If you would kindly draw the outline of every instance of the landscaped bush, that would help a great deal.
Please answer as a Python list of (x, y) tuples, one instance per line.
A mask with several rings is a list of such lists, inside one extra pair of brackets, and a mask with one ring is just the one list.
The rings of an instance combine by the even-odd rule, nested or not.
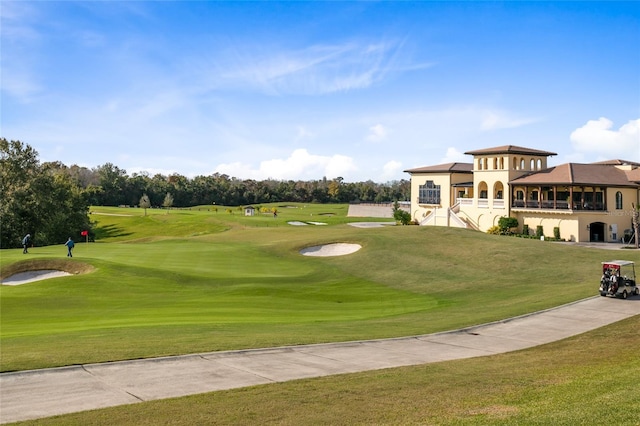
[(523, 228), (522, 234), (525, 236), (529, 236), (529, 225), (524, 223)]
[(511, 229), (516, 228), (518, 225), (518, 221), (516, 218), (508, 217), (500, 217), (498, 224), (499, 229), (500, 227), (501, 234), (509, 234), (511, 233)]
[(560, 231), (559, 227), (554, 227), (553, 234), (554, 232), (554, 237), (556, 240), (560, 240)]
[(501, 228), (498, 226), (494, 226), (485, 231), (489, 234), (496, 235), (501, 235), (503, 234)]
[(543, 226), (539, 225), (536, 228), (536, 237), (540, 238), (540, 237), (544, 236), (543, 230)]

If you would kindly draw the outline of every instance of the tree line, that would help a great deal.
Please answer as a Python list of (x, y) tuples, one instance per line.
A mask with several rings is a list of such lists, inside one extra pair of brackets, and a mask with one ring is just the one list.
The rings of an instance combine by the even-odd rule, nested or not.
[(111, 163), (107, 163), (92, 169), (75, 165), (68, 167), (60, 163), (50, 163), (49, 166), (61, 173), (67, 175), (88, 193), (91, 205), (117, 206), (121, 205), (136, 206), (143, 194), (147, 194), (152, 208), (166, 206), (167, 193), (174, 207), (188, 207), (198, 205), (220, 205), (235, 206), (276, 202), (340, 203), (367, 202), (378, 203), (409, 200), (410, 194), (410, 182), (406, 180), (394, 181), (382, 184), (371, 181), (348, 183), (340, 177), (329, 180), (325, 178), (310, 181), (282, 180), (268, 179), (264, 180), (240, 179), (223, 174), (202, 175), (191, 178), (178, 174), (165, 175), (161, 174), (150, 175), (144, 172), (128, 175), (126, 171)]
[(267, 179), (263, 180), (241, 179), (218, 173), (190, 178), (179, 174), (165, 175), (161, 174), (135, 173), (129, 175), (126, 171), (111, 163), (91, 168), (75, 165), (68, 166), (58, 161), (40, 163), (37, 152), (26, 143), (0, 138), (0, 177), (2, 226), (0, 240), (0, 248), (15, 247), (23, 234), (37, 232), (36, 237), (40, 245), (65, 242), (70, 229), (89, 229), (88, 209), (90, 205), (113, 206), (138, 206), (144, 195), (146, 207), (189, 207), (199, 205), (216, 205), (235, 206), (276, 202), (336, 203), (355, 203), (360, 202), (381, 203), (410, 200), (410, 181), (404, 180), (376, 183), (370, 180), (362, 182), (345, 182), (342, 177), (326, 178), (308, 181)]

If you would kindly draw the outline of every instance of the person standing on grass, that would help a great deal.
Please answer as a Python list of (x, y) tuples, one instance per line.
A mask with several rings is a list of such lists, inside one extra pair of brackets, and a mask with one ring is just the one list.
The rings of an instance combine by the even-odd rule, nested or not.
[(72, 240), (70, 236), (65, 244), (68, 250), (67, 257), (73, 257), (72, 253), (72, 249), (73, 249), (75, 245), (73, 240)]
[(23, 238), (22, 242), (23, 248), (23, 254), (27, 254), (28, 252), (28, 246), (30, 242), (31, 238), (30, 234), (29, 233)]

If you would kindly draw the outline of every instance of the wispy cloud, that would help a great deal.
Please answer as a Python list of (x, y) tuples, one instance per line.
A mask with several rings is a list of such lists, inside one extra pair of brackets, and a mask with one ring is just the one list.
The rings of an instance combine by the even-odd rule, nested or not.
[(365, 140), (372, 142), (379, 142), (384, 141), (387, 137), (389, 131), (386, 127), (381, 124), (377, 124), (369, 128), (370, 132), (367, 136)]
[(369, 87), (384, 79), (390, 72), (394, 71), (394, 58), (401, 44), (389, 41), (377, 43), (356, 42), (328, 45), (314, 45), (301, 49), (290, 49), (274, 46), (270, 48), (261, 46), (259, 50), (251, 47), (237, 47), (233, 58), (227, 58), (229, 68), (220, 75), (225, 84), (230, 86), (250, 88), (271, 95), (317, 95), (361, 89)]
[(520, 127), (540, 121), (540, 118), (522, 117), (515, 116), (511, 113), (505, 111), (495, 110), (487, 110), (482, 112), (482, 117), (480, 126), (481, 130), (486, 131), (514, 128)]

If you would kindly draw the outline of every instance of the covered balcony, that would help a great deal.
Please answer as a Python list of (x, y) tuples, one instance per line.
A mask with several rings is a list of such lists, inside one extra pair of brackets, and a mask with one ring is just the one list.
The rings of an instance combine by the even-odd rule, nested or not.
[(512, 188), (512, 202), (511, 207), (515, 209), (529, 209), (562, 210), (573, 211), (577, 210), (594, 211), (607, 211), (606, 198), (607, 200), (607, 188), (596, 186), (527, 186), (519, 185)]

